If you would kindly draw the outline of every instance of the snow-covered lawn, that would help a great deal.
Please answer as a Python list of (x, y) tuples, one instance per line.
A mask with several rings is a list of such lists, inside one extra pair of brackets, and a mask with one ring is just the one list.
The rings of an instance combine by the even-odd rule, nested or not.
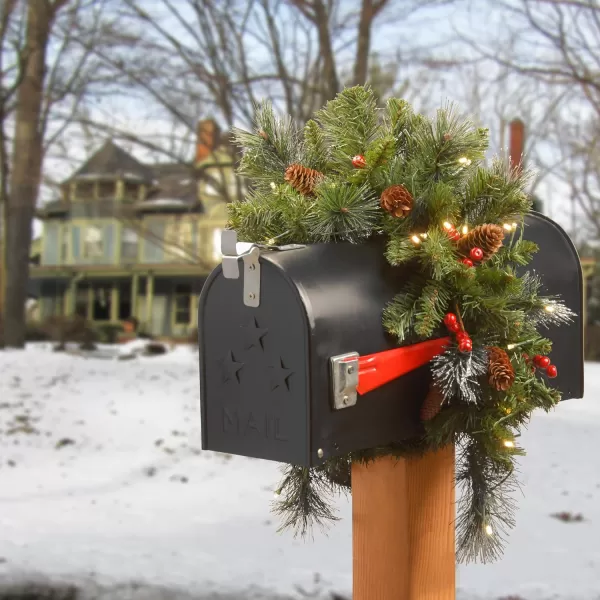
[[(200, 451), (197, 354), (185, 346), (163, 356), (122, 361), (57, 354), (41, 343), (22, 351), (0, 352), (0, 582), (36, 576), (111, 586), (130, 582), (176, 589), (200, 596), (216, 591), (266, 592), (295, 598), (326, 597), (333, 591), (349, 597), (351, 589), (351, 515), (349, 501), (340, 500), (341, 522), (311, 543), (293, 539), (292, 534), (279, 534), (269, 508), (279, 476), (277, 464)], [(586, 399), (564, 402), (552, 415), (536, 415), (523, 441), (530, 454), (522, 462), (523, 491), (517, 529), (513, 532), (504, 559), (495, 565), (459, 567), (459, 600), (494, 599), (512, 595), (528, 600), (594, 600), (600, 598), (600, 401), (600, 364), (586, 367)], [(583, 515), (583, 521), (565, 522), (550, 516), (563, 510)]]

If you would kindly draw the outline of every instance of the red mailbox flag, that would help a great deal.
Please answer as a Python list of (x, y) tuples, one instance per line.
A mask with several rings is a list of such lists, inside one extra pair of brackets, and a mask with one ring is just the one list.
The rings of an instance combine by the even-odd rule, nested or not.
[(362, 395), (383, 385), (427, 363), (436, 356), (442, 353), (450, 340), (449, 336), (416, 344), (359, 357), (359, 382), (357, 388), (357, 392)]

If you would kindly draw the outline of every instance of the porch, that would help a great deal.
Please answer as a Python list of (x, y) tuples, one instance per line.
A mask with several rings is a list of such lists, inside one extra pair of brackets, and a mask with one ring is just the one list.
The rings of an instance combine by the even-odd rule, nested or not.
[(206, 276), (172, 275), (148, 273), (131, 273), (108, 277), (101, 274), (76, 274), (69, 278), (60, 277), (40, 280), (39, 315), (42, 321), (52, 316), (62, 315), (66, 316), (79, 315), (98, 325), (119, 324), (133, 317), (139, 322), (138, 330), (156, 336), (184, 337), (189, 334), (190, 330), (197, 327), (197, 300)]

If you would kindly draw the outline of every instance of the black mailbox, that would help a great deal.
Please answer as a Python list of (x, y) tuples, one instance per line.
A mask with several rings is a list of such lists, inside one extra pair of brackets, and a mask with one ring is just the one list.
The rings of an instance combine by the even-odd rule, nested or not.
[[(397, 359), (397, 343), (382, 326), (382, 309), (399, 290), (403, 270), (388, 266), (379, 239), (360, 245), (342, 243), (262, 249), (251, 244), (238, 243), (234, 231), (225, 231), (222, 239), (223, 262), (207, 279), (200, 298), (199, 317), (202, 441), (205, 449), (309, 466), (337, 455), (407, 439), (423, 433), (418, 413), (430, 383), (428, 360), (439, 352), (445, 340), (434, 340), (400, 350), (406, 368), (379, 388), (368, 386), (368, 371)], [(568, 236), (556, 223), (536, 213), (526, 217), (526, 237), (541, 247), (529, 268), (541, 274), (547, 295), (558, 295), (577, 315), (572, 325), (543, 333), (556, 343), (551, 357), (561, 373), (555, 381), (564, 399), (583, 396), (582, 276), (578, 256)]]

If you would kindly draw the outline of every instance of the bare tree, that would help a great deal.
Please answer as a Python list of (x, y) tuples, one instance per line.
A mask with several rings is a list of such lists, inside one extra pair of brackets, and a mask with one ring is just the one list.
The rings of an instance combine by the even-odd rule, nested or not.
[[(524, 106), (543, 116), (537, 127), (528, 127), (538, 135), (538, 145), (544, 149), (536, 154), (536, 162), (545, 175), (565, 190), (564, 195), (571, 198), (561, 198), (561, 209), (571, 211), (570, 233), (580, 240), (583, 232), (600, 240), (600, 197), (595, 191), (591, 180), (598, 165), (597, 152), (597, 132), (600, 127), (600, 5), (597, 0), (501, 0), (488, 5), (496, 17), (500, 16), (505, 25), (493, 36), (487, 29), (485, 39), (475, 33), (461, 37), (479, 60), (490, 68), (499, 68), (507, 74), (507, 88), (519, 91), (523, 86), (537, 91)], [(590, 227), (581, 227), (586, 223), (590, 223)], [(535, 132), (538, 127), (544, 131)]]
[[(2, 161), (2, 195), (5, 208), (5, 229), (4, 326), (4, 343), (8, 346), (23, 347), (25, 332), (25, 311), (33, 217), (40, 188), (43, 162), (54, 145), (61, 139), (94, 82), (109, 90), (114, 77), (92, 53), (73, 43), (74, 32), (84, 30), (92, 43), (97, 43), (102, 31), (104, 0), (14, 0), (11, 12), (5, 11), (6, 23), (2, 49), (2, 60), (9, 59), (13, 66), (2, 70), (3, 86), (0, 149)], [(6, 149), (12, 143), (12, 153)]]
[[(181, 143), (174, 145), (172, 132), (165, 133), (165, 139), (149, 142), (155, 147), (165, 146), (170, 160), (175, 152), (189, 151), (178, 159), (188, 163), (197, 119), (201, 116), (213, 115), (227, 131), (234, 126), (251, 127), (256, 105), (265, 98), (270, 99), (278, 111), (289, 115), (299, 123), (303, 123), (325, 102), (333, 97), (345, 83), (365, 82), (374, 71), (368, 64), (372, 55), (371, 32), (378, 23), (395, 23), (400, 31), (412, 16), (427, 8), (451, 3), (456, 0), (362, 0), (358, 4), (336, 0), (121, 0), (120, 22), (122, 34), (121, 53), (97, 53), (107, 65), (127, 78), (132, 99), (144, 111), (152, 110), (171, 124)], [(112, 132), (118, 139), (136, 139), (139, 145), (148, 149), (148, 138), (117, 123), (112, 124), (85, 117), (86, 126)], [(226, 176), (213, 170), (205, 173), (226, 200), (232, 199)], [(229, 162), (222, 167), (229, 170), (237, 161), (237, 149), (229, 145)], [(384, 58), (379, 61), (379, 73), (392, 62), (399, 60), (395, 55), (391, 60)], [(234, 195), (239, 197), (242, 191), (240, 187)]]

